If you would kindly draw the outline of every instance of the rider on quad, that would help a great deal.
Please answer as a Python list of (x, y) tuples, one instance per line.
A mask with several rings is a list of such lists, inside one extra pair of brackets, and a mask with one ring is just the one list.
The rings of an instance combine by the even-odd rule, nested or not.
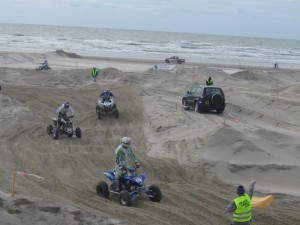
[(69, 102), (65, 102), (57, 109), (56, 113), (58, 121), (58, 128), (60, 129), (62, 125), (61, 118), (65, 118), (67, 117), (67, 113), (71, 113), (71, 117), (73, 117), (75, 112), (72, 107), (71, 108)]
[(114, 95), (111, 93), (109, 89), (105, 89), (104, 92), (101, 93), (99, 97), (101, 101), (101, 103), (104, 103), (104, 101), (111, 101), (109, 102), (113, 101)]
[(43, 64), (42, 62), (41, 65), (41, 69), (48, 69), (49, 67), (48, 62), (46, 59)]
[(135, 163), (134, 168), (139, 168), (140, 164), (138, 163), (134, 154), (131, 148), (130, 149), (130, 144), (132, 141), (129, 137), (124, 137), (123, 136), (121, 145), (118, 146), (115, 151), (116, 158), (115, 159), (115, 187), (116, 192), (120, 192), (120, 179), (122, 175), (127, 173), (128, 172), (133, 169), (129, 164), (129, 160), (131, 160)]

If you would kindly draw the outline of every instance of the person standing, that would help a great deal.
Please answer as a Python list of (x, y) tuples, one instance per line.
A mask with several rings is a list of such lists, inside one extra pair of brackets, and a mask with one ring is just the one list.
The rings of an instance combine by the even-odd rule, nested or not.
[(231, 212), (233, 213), (233, 217), (234, 223), (233, 221), (232, 225), (250, 225), (252, 220), (252, 210), (251, 201), (253, 194), (254, 188), (256, 181), (251, 181), (249, 186), (249, 190), (245, 193), (245, 189), (244, 186), (240, 185), (237, 188), (237, 193), (238, 197), (237, 197), (232, 201), (230, 203), (226, 208), (226, 212)]
[(98, 68), (94, 67), (92, 69), (91, 75), (92, 73), (93, 81), (96, 82), (96, 79), (99, 73), (99, 72)]
[(213, 85), (213, 81), (211, 77), (209, 77), (207, 81), (206, 79), (206, 85), (209, 86)]

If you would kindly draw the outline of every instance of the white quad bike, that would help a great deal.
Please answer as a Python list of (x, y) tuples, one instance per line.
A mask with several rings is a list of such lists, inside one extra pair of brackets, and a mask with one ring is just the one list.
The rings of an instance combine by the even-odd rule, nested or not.
[(96, 112), (99, 120), (100, 119), (101, 119), (104, 114), (112, 113), (113, 114), (115, 118), (119, 118), (119, 112), (117, 108), (113, 98), (109, 99), (111, 100), (105, 99), (103, 103), (101, 99), (98, 99), (98, 104), (96, 106)]

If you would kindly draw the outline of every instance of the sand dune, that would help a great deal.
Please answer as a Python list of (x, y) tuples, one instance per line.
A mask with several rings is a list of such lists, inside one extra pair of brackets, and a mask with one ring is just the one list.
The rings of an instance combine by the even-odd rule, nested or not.
[[(199, 64), (186, 64), (177, 66), (177, 73), (153, 73), (151, 69), (155, 62), (150, 61), (107, 59), (82, 57), (75, 54), (59, 51), (51, 53), (40, 54), (24, 53), (0, 53), (0, 82), (2, 89), (0, 93), (0, 144), (1, 148), (0, 165), (1, 176), (0, 181), (0, 224), (7, 224), (55, 224), (80, 224), (84, 222), (91, 224), (174, 224), (230, 224), (231, 216), (224, 213), (225, 208), (235, 195), (235, 185), (241, 184), (247, 185), (252, 178), (257, 181), (255, 196), (273, 194), (275, 198), (273, 205), (267, 210), (254, 210), (254, 224), (299, 224), (300, 149), (299, 138), (300, 113), (299, 96), (300, 81), (299, 71), (287, 70), (275, 70), (264, 68), (245, 68), (241, 71), (234, 66), (232, 68)], [(161, 203), (154, 203), (145, 198), (137, 199), (131, 208), (120, 206), (116, 197), (112, 196), (109, 200), (98, 197), (95, 190), (97, 182), (104, 179), (100, 172), (113, 167), (114, 151), (123, 136), (133, 137), (135, 151), (142, 166), (141, 171), (147, 174), (147, 184), (156, 184), (161, 188), (163, 195)], [(204, 82), (208, 76), (212, 76), (216, 85), (221, 85), (226, 95), (227, 107), (223, 116), (212, 113), (201, 114), (181, 108), (181, 96), (191, 85)], [(73, 123), (82, 129), (82, 139), (62, 137), (55, 141), (46, 133), (46, 126), (50, 124), (55, 111), (60, 104), (66, 100), (70, 102), (76, 113)], [(119, 120), (109, 116), (98, 121), (95, 111), (96, 102), (99, 94), (107, 87), (115, 94), (120, 114)], [(46, 180), (41, 180), (30, 177), (17, 177), (16, 196), (10, 197), (12, 173), (14, 168), (43, 176)], [(53, 70), (38, 72), (34, 70), (46, 57)], [(90, 75), (90, 69), (93, 65), (102, 69), (95, 85)], [(29, 217), (34, 212), (36, 217)]]

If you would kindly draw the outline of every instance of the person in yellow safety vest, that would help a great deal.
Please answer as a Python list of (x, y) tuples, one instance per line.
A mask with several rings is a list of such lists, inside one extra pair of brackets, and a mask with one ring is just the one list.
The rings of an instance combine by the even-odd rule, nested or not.
[(246, 194), (244, 186), (240, 185), (237, 188), (237, 193), (238, 197), (237, 197), (226, 207), (226, 211), (224, 212), (233, 212), (233, 217), (234, 223), (233, 221), (232, 225), (250, 225), (252, 220), (252, 212), (251, 201), (253, 194), (254, 188), (256, 181), (251, 181), (250, 186), (249, 184), (249, 189)]
[(207, 81), (206, 79), (206, 85), (208, 86), (213, 85), (213, 81), (211, 77), (209, 77)]
[(93, 67), (92, 70), (92, 76), (94, 80), (95, 83), (96, 81), (96, 77), (97, 77), (99, 72), (97, 68), (95, 67)]

